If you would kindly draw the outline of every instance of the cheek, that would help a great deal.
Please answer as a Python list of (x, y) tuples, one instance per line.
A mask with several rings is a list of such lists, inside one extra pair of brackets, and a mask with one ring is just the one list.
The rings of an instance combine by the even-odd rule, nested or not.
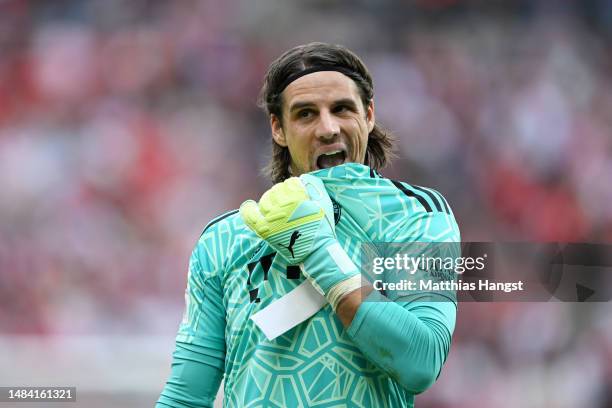
[(302, 136), (298, 133), (299, 134), (293, 134), (293, 136), (288, 142), (288, 147), (293, 161), (300, 164), (307, 164), (309, 155), (310, 144), (308, 142), (308, 138)]
[(353, 142), (356, 156), (361, 159), (365, 156), (365, 152), (367, 148), (368, 133), (367, 122), (358, 118), (352, 118), (353, 135)]

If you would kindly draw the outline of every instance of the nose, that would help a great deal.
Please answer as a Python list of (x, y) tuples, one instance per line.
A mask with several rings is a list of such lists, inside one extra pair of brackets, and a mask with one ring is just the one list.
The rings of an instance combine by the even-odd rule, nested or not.
[(339, 124), (334, 116), (328, 110), (324, 110), (320, 112), (319, 119), (316, 130), (316, 137), (325, 140), (331, 140), (337, 137), (340, 133), (340, 128)]

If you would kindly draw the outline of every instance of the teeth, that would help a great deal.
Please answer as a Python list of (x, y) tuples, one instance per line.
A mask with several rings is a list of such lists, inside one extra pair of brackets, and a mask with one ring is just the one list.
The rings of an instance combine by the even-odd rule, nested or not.
[(328, 156), (332, 155), (342, 152), (342, 150), (334, 150), (336, 151), (332, 151), (325, 153), (322, 154)]

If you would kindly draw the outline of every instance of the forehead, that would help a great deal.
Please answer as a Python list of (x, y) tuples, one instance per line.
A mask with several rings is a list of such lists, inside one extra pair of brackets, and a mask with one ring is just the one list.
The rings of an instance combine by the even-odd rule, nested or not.
[(299, 102), (320, 103), (331, 102), (335, 100), (348, 98), (353, 99), (357, 102), (360, 98), (357, 86), (352, 79), (339, 72), (333, 71), (321, 71), (305, 75), (290, 83), (283, 92), (283, 98), (285, 103), (285, 107), (289, 107), (293, 104)]

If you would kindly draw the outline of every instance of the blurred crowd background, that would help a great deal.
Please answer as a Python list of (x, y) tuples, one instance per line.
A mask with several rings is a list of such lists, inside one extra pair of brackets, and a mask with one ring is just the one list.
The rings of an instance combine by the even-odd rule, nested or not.
[[(110, 405), (102, 396), (98, 406), (151, 406), (168, 374), (174, 334), (181, 316), (188, 256), (208, 220), (262, 193), (271, 184), (260, 172), (271, 146), (267, 120), (255, 103), (266, 66), (287, 48), (314, 40), (346, 45), (362, 57), (374, 76), (377, 120), (396, 135), (399, 157), (383, 175), (439, 189), (452, 205), (465, 241), (513, 241), (612, 242), (612, 2), (604, 0), (514, 1), (439, 0), (391, 1), (310, 0), (301, 2), (246, 0), (218, 1), (107, 0), (53, 1), (0, 0), (0, 344), (0, 365), (15, 367), (16, 355), (40, 355), (38, 381), (55, 378), (53, 355), (37, 348), (52, 343), (66, 352), (76, 339), (118, 339), (119, 343), (89, 342), (74, 367), (86, 391), (88, 366), (107, 363), (108, 388), (98, 381), (95, 389), (115, 398), (112, 372), (138, 369), (108, 363), (133, 352), (115, 348), (146, 343), (139, 360), (147, 368), (147, 359), (160, 363), (125, 393), (127, 399)], [(612, 308), (609, 303), (462, 303), (450, 357), (436, 386), (417, 398), (419, 408), (476, 407), (612, 407)], [(1, 385), (17, 385), (13, 371), (2, 368)]]

